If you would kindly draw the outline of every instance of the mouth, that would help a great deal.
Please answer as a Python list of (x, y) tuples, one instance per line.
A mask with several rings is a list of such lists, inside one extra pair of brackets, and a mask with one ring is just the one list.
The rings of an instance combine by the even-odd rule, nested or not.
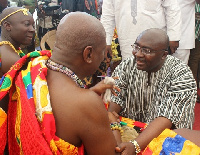
[(28, 39), (32, 40), (33, 38), (33, 36), (27, 36)]
[(145, 63), (146, 62), (142, 61), (137, 60), (136, 62), (138, 66), (144, 65)]

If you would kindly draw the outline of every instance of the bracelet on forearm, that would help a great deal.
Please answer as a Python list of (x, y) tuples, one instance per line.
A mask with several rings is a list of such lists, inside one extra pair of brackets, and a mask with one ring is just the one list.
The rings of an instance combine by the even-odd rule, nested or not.
[(117, 122), (114, 122), (110, 124), (111, 129), (114, 130), (119, 130), (121, 135), (123, 134), (123, 132), (121, 124)]
[(130, 140), (130, 142), (134, 145), (135, 149), (135, 153), (137, 154), (142, 151), (141, 150), (141, 149), (139, 145), (136, 140)]

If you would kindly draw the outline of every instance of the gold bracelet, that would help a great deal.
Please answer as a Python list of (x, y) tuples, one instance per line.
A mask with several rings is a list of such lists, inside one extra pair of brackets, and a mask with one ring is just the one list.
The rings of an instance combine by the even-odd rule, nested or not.
[(130, 140), (130, 142), (134, 145), (135, 149), (135, 153), (137, 154), (142, 151), (141, 150), (141, 149), (139, 145), (136, 140)]

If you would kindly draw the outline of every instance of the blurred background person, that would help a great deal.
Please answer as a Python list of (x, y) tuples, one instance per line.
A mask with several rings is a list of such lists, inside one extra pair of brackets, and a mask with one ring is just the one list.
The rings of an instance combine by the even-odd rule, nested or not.
[(188, 64), (189, 57), (190, 53), (191, 52), (189, 51), (195, 47), (195, 0), (178, 0), (180, 6), (181, 12), (182, 23), (181, 30), (181, 38), (179, 42), (179, 46), (178, 48), (173, 55), (174, 56), (178, 58), (184, 62), (184, 63)]

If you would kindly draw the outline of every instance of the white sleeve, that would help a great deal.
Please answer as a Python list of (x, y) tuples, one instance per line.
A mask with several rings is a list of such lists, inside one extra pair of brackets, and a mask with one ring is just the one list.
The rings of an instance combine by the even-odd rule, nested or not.
[(167, 26), (167, 33), (169, 37), (169, 40), (172, 41), (179, 41), (181, 37), (181, 27), (182, 21), (181, 16), (181, 12), (179, 4), (177, 0), (164, 0), (162, 1), (162, 5), (165, 9), (165, 13)]
[(112, 40), (114, 32), (115, 26), (115, 21), (114, 0), (104, 0), (103, 2), (102, 9), (101, 22), (103, 25), (106, 32), (106, 41), (107, 45), (111, 45)]

